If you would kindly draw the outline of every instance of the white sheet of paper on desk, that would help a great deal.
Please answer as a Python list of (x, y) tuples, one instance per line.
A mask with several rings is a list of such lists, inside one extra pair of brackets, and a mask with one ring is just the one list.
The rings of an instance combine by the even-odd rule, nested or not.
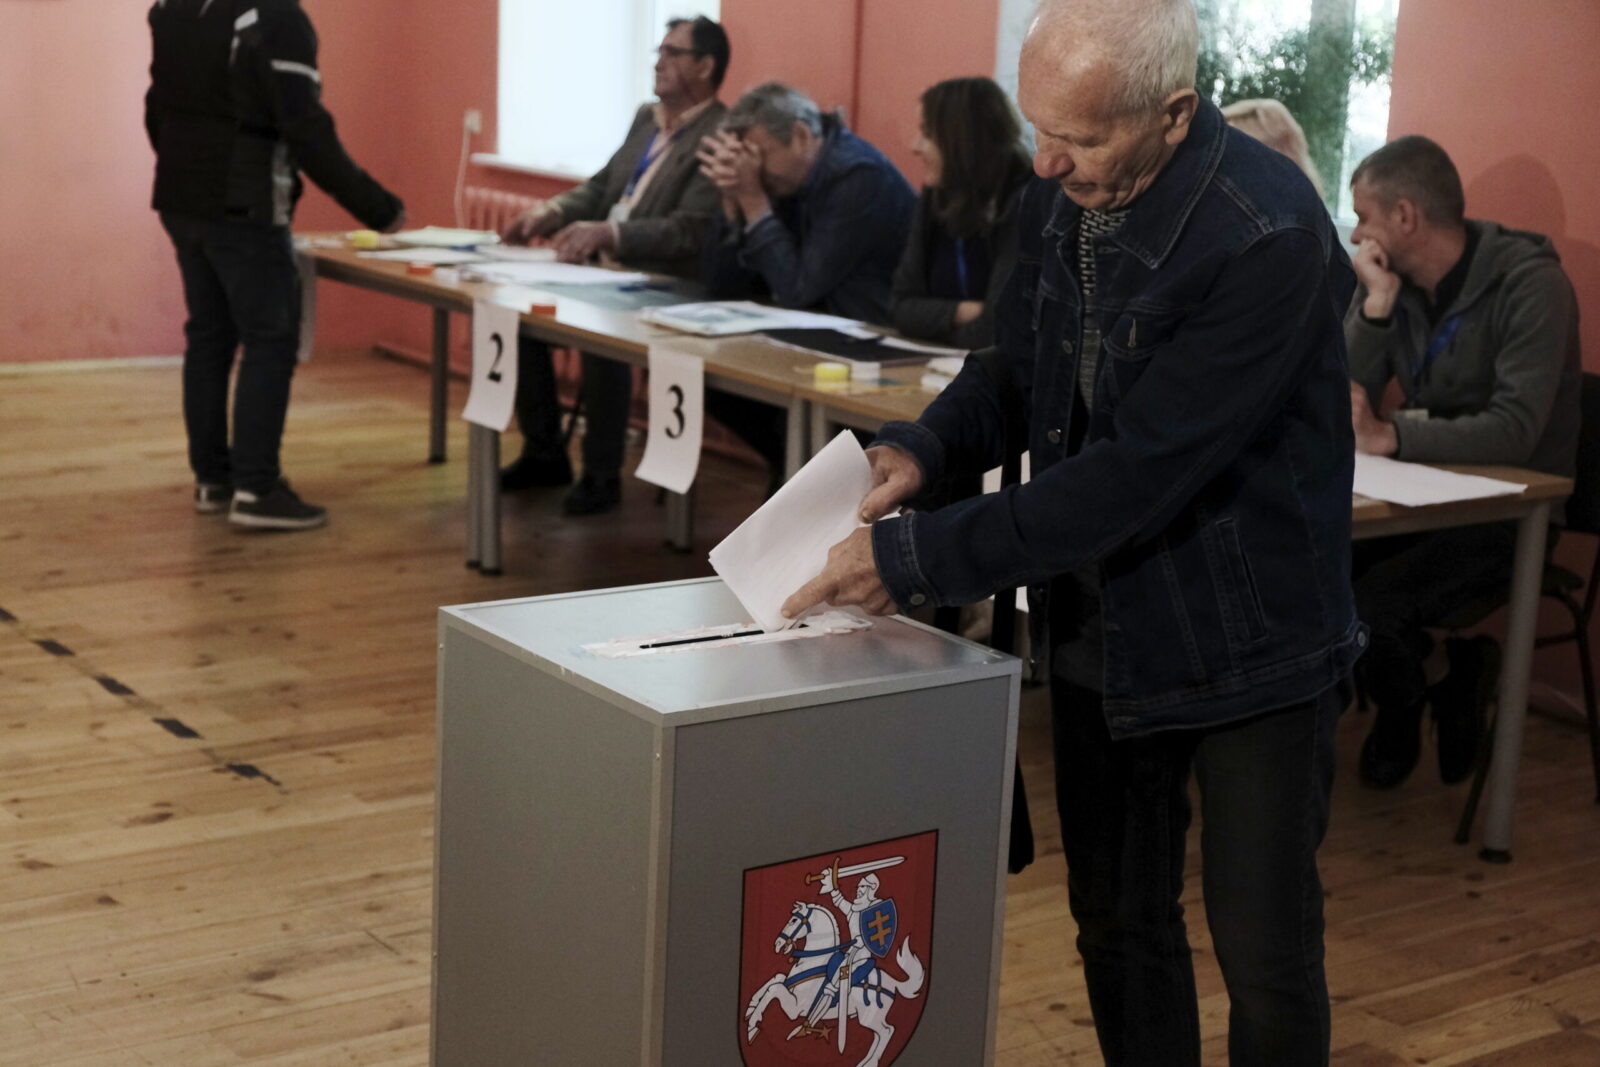
[(780, 609), (789, 597), (822, 571), (830, 549), (859, 526), (859, 504), (872, 486), (872, 473), (864, 452), (852, 432), (843, 431), (710, 553), (710, 563), (760, 627), (769, 631), (786, 628)]
[(773, 307), (749, 301), (711, 301), (642, 309), (640, 315), (646, 321), (670, 328), (705, 336), (723, 336), (777, 329), (835, 329), (859, 338), (876, 337), (878, 332), (865, 328), (859, 321), (819, 313)]
[(427, 263), (437, 266), (451, 266), (484, 262), (486, 257), (476, 252), (441, 247), (419, 246), (371, 252), (357, 252), (358, 258), (388, 261)]
[(1446, 471), (1434, 467), (1357, 453), (1353, 492), (1369, 498), (1412, 507), (1471, 500), (1521, 493), (1527, 485)]
[(426, 246), (446, 248), (464, 248), (482, 244), (492, 244), (501, 240), (495, 231), (428, 226), (423, 228), (404, 231), (392, 235), (398, 244), (414, 246)]
[(550, 246), (540, 246), (536, 247), (500, 244), (480, 245), (476, 250), (491, 259), (513, 262), (555, 262), (557, 254), (555, 248)]
[(643, 273), (617, 271), (589, 266), (551, 262), (522, 262), (494, 261), (481, 264), (476, 268), (487, 280), (504, 283), (537, 286), (547, 284), (633, 284), (647, 281), (649, 276)]

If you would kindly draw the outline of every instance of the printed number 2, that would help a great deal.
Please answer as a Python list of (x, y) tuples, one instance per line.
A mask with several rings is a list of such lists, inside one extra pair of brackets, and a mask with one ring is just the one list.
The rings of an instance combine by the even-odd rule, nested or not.
[(675, 429), (670, 427), (666, 428), (665, 432), (668, 438), (675, 440), (681, 437), (686, 427), (686, 419), (683, 409), (685, 396), (682, 387), (677, 385), (671, 385), (667, 391), (675, 398), (676, 402), (671, 414), (676, 417), (677, 425)]
[(495, 332), (490, 338), (496, 349), (496, 355), (487, 376), (489, 381), (497, 384), (502, 381), (503, 374), (499, 367), (504, 354), (504, 341), (502, 335)]

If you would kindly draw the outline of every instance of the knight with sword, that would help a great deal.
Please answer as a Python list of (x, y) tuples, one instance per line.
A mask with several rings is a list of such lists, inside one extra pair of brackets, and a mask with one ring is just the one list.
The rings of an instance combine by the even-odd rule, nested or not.
[[(845, 1048), (852, 976), (887, 955), (894, 942), (897, 915), (893, 900), (881, 900), (876, 896), (881, 884), (875, 872), (905, 862), (902, 855), (840, 868), (838, 858), (830, 868), (818, 874), (807, 874), (806, 884), (820, 883), (818, 894), (831, 897), (834, 904), (847, 918), (849, 939), (839, 946), (840, 962), (813, 1004), (806, 1022), (796, 1027), (788, 1036), (826, 1036), (826, 1028), (819, 1025), (831, 1009), (835, 1012), (837, 1048), (842, 1053)], [(862, 876), (857, 884), (854, 900), (846, 898), (838, 889), (842, 877)]]

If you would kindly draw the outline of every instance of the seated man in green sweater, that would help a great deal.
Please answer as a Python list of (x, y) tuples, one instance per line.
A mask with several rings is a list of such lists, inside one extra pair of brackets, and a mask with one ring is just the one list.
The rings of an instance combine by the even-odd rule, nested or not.
[[(1414, 462), (1507, 465), (1570, 477), (1574, 472), (1579, 425), (1580, 350), (1575, 296), (1548, 238), (1464, 217), (1464, 197), (1457, 169), (1439, 144), (1410, 135), (1389, 143), (1362, 162), (1352, 177), (1358, 251), (1353, 262), (1360, 284), (1346, 318), (1357, 450)], [(1458, 782), (1470, 772), (1486, 705), (1499, 675), (1499, 646), (1487, 636), (1448, 642), (1448, 676), (1429, 688), (1423, 669), (1432, 644), (1425, 630), (1463, 606), (1507, 587), (1516, 526), (1503, 522), (1357, 542), (1353, 572), (1359, 616), (1372, 628), (1371, 646), (1358, 668), (1377, 713), (1359, 760), (1365, 784), (1388, 788), (1405, 780), (1419, 759), (1422, 712), (1430, 703), (1438, 729), (1440, 778)], [(1380, 417), (1381, 399), (1391, 381), (1397, 382), (1405, 400), (1391, 417)]]

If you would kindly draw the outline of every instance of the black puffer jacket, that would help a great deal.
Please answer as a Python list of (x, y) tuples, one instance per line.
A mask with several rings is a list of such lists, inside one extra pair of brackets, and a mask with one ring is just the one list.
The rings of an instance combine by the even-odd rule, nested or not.
[(386, 229), (401, 215), (403, 203), (351, 160), (338, 139), (333, 119), (321, 103), (316, 31), (297, 0), (158, 0), (148, 15), (153, 39), (152, 84), (146, 99), (146, 128), (158, 156), (153, 205), (159, 211), (205, 218), (233, 218), (288, 226), (302, 189), (301, 170), (367, 227)]

